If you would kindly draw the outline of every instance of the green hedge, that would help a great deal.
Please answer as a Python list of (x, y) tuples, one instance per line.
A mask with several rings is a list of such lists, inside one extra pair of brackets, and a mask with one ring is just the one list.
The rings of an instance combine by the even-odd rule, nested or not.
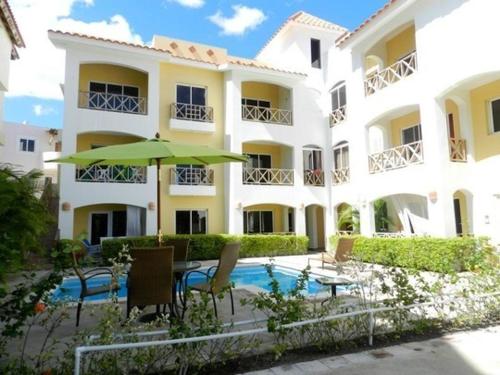
[[(241, 242), (240, 258), (288, 255), (295, 255), (306, 254), (308, 246), (308, 240), (307, 236), (265, 235), (209, 235), (186, 235), (164, 236), (165, 240), (172, 238), (187, 238), (191, 239), (190, 243), (189, 256), (190, 260), (209, 260), (218, 259), (220, 251), (226, 243), (236, 241)], [(152, 247), (156, 246), (156, 236), (145, 236), (132, 238), (107, 240), (103, 241), (102, 248), (103, 258), (106, 260), (115, 256), (125, 243), (132, 247)]]
[[(362, 261), (390, 266), (394, 266), (445, 273), (451, 273), (457, 271), (468, 271), (473, 270), (482, 265), (491, 249), (486, 239), (469, 237), (445, 238), (418, 237), (404, 238), (368, 238), (357, 235), (353, 251), (354, 257)], [(329, 239), (334, 249), (339, 237), (334, 236)]]

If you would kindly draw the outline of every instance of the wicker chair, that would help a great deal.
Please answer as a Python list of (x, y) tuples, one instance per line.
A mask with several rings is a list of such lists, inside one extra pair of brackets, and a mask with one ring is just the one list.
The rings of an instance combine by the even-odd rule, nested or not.
[(172, 313), (173, 275), (173, 266), (174, 246), (167, 246), (159, 248), (135, 248), (131, 249), (131, 256), (133, 260), (128, 276), (127, 283), (127, 301), (126, 314), (128, 318), (132, 307), (139, 306), (156, 305), (157, 313), (160, 313), (160, 305), (168, 305)]
[(162, 245), (167, 247), (172, 246), (174, 247), (174, 259), (173, 257), (174, 262), (181, 261), (187, 261), (190, 239), (169, 239), (162, 243)]
[[(191, 274), (200, 273), (206, 277), (206, 282), (191, 285), (188, 287), (195, 291), (210, 293), (212, 297), (214, 308), (215, 316), (218, 317), (215, 295), (221, 292), (224, 288), (228, 288), (230, 294), (232, 315), (234, 315), (234, 303), (230, 279), (230, 275), (236, 265), (239, 255), (240, 247), (240, 243), (230, 243), (225, 245), (221, 252), (218, 264), (217, 266), (212, 266), (205, 272), (195, 270), (186, 274), (185, 281), (185, 291), (188, 286), (188, 279)], [(215, 269), (215, 273), (210, 277), (211, 269)]]
[(347, 262), (350, 258), (352, 254), (353, 246), (355, 239), (353, 238), (339, 238), (336, 249), (334, 254), (327, 252), (321, 252), (321, 258), (308, 258), (308, 265), (310, 265), (310, 261), (315, 260), (321, 261), (322, 265), (322, 268), (324, 268), (326, 264), (330, 264), (334, 265), (341, 264)]

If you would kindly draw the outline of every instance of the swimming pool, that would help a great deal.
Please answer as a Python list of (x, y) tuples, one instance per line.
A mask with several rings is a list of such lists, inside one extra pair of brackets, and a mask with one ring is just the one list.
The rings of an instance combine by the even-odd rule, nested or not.
[[(250, 266), (237, 266), (231, 274), (231, 281), (238, 287), (245, 287), (252, 291), (258, 290), (263, 291), (270, 291), (271, 287), (269, 285), (270, 279), (264, 265), (254, 265)], [(78, 278), (71, 277), (64, 279), (62, 284), (55, 289), (52, 295), (53, 300), (57, 301), (65, 299), (70, 300), (77, 300), (80, 293), (80, 282)], [(288, 268), (277, 266), (273, 266), (274, 274), (279, 283), (281, 291), (286, 294), (295, 286), (300, 272)], [(330, 287), (325, 287), (317, 283), (315, 279), (320, 276), (311, 274), (306, 287), (306, 291), (308, 295), (315, 295), (322, 292), (328, 291)], [(89, 280), (88, 285), (89, 288), (96, 287), (109, 283), (109, 277), (105, 276)], [(205, 282), (206, 278), (198, 273), (194, 273), (189, 278), (188, 285)], [(127, 294), (126, 283), (126, 276), (120, 278), (121, 289), (118, 292), (118, 298), (125, 298)], [(103, 295), (97, 295), (84, 298), (87, 301), (99, 301), (108, 298)], [(340, 292), (342, 287), (337, 287)]]

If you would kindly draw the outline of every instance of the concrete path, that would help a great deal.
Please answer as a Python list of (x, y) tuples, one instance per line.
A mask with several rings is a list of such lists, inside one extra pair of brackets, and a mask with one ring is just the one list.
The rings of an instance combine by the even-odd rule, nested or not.
[(280, 366), (265, 370), (247, 373), (247, 375), (310, 374), (374, 375), (473, 375), (500, 375), (500, 325), (485, 329), (449, 334), (440, 338), (405, 344), (347, 355), (327, 357), (320, 360)]

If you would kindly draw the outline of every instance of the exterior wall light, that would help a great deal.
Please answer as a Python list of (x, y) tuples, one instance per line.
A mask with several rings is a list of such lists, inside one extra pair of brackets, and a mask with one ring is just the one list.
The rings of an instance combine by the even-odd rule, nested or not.
[(149, 202), (147, 206), (148, 208), (148, 210), (153, 211), (156, 209), (156, 204), (153, 202)]
[(71, 209), (71, 204), (68, 202), (63, 202), (62, 205), (62, 211), (70, 211)]
[(437, 196), (437, 192), (433, 191), (428, 194), (429, 199), (431, 203), (436, 203), (438, 198)]

